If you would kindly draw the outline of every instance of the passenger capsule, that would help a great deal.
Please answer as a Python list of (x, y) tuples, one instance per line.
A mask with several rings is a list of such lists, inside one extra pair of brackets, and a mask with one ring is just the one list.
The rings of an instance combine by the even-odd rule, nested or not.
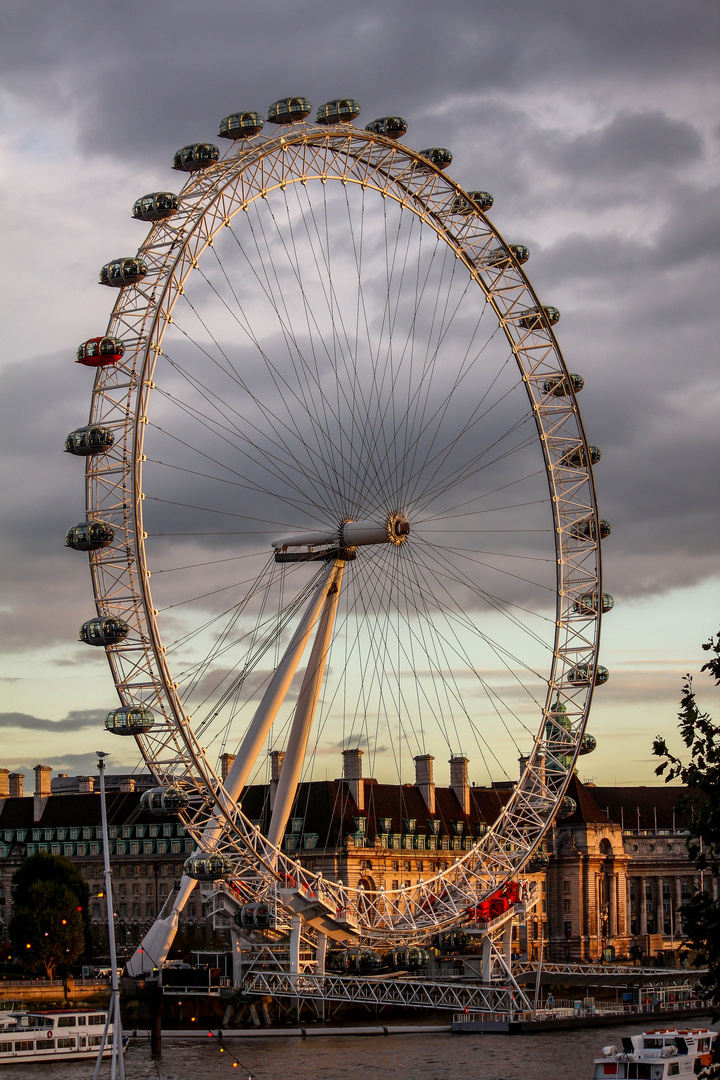
[(122, 341), (113, 337), (91, 338), (82, 343), (76, 350), (76, 362), (89, 367), (98, 367), (116, 364), (124, 355), (125, 347)]
[(148, 268), (143, 260), (137, 257), (129, 257), (111, 261), (102, 267), (99, 276), (99, 282), (106, 286), (119, 288), (140, 283), (148, 273)]
[(88, 425), (70, 432), (66, 437), (64, 451), (77, 456), (90, 456), (103, 453), (112, 447), (114, 440), (113, 432), (108, 428), (97, 425)]
[(243, 140), (259, 134), (265, 123), (263, 116), (259, 113), (254, 111), (246, 111), (229, 115), (221, 120), (218, 132), (219, 137), (235, 140)]
[[(575, 523), (570, 530), (570, 534), (577, 539), (592, 540), (596, 540), (596, 530), (594, 518), (588, 518)], [(611, 526), (605, 519), (599, 519), (599, 536), (601, 540), (605, 539), (611, 532)]]
[(312, 103), (305, 97), (290, 97), (285, 99), (281, 99), (270, 105), (267, 114), (267, 120), (273, 124), (282, 125), (305, 120), (312, 110)]
[(593, 445), (588, 445), (588, 455), (586, 456), (584, 447), (579, 445), (566, 453), (557, 463), (562, 466), (574, 468), (586, 468), (588, 465), (588, 457), (590, 465), (596, 465), (601, 458), (601, 452), (599, 448)]
[(557, 308), (550, 306), (544, 306), (541, 308), (533, 307), (521, 313), (517, 321), (519, 326), (525, 329), (540, 329), (543, 325), (543, 312), (545, 318), (550, 325), (556, 324), (560, 318), (560, 313)]
[(221, 853), (207, 853), (197, 850), (185, 862), (183, 869), (185, 875), (199, 881), (213, 881), (227, 878), (233, 871), (232, 863), (228, 857)]
[(387, 958), (389, 964), (395, 971), (410, 970), (415, 970), (427, 967), (429, 960), (429, 952), (424, 948), (416, 946), (402, 947), (394, 948)]
[(568, 385), (568, 379), (573, 391), (577, 394), (581, 391), (584, 385), (584, 379), (579, 374), (573, 373), (569, 373), (567, 379), (564, 374), (554, 375), (545, 380), (543, 384), (543, 392), (556, 397), (570, 396), (570, 389)]
[(396, 140), (402, 137), (406, 134), (408, 127), (407, 121), (403, 118), (399, 116), (386, 116), (374, 120), (365, 126), (365, 130), (371, 133), (383, 136), (392, 140)]
[(566, 818), (573, 815), (577, 809), (577, 804), (575, 800), (569, 796), (565, 796), (562, 800), (556, 816), (562, 818)]
[(528, 248), (523, 245), (509, 245), (508, 248), (499, 248), (491, 250), (482, 261), (488, 265), (498, 266), (507, 265), (511, 262), (510, 255), (514, 256), (517, 263), (522, 264), (528, 261), (530, 253)]
[(172, 168), (178, 171), (192, 173), (206, 169), (219, 160), (219, 148), (213, 144), (206, 143), (188, 144), (174, 154)]
[(548, 853), (541, 851), (535, 851), (524, 869), (529, 873), (536, 873), (545, 870), (549, 865), (550, 860)]
[(164, 191), (146, 194), (136, 200), (132, 209), (132, 218), (139, 220), (152, 222), (169, 218), (176, 213), (179, 207), (179, 200), (176, 194)]
[(452, 160), (452, 154), (450, 150), (440, 147), (432, 147), (419, 151), (420, 156), (426, 159), (439, 169), (443, 170), (451, 164)]
[(342, 123), (350, 123), (358, 117), (361, 111), (359, 103), (353, 99), (339, 99), (322, 105), (316, 112), (316, 123), (323, 125), (332, 125)]
[(66, 532), (65, 542), (66, 546), (79, 551), (91, 551), (110, 546), (114, 540), (115, 530), (109, 523), (99, 520), (91, 520), (75, 525)]
[(92, 646), (109, 646), (117, 644), (125, 639), (130, 631), (129, 625), (123, 620), (115, 616), (108, 616), (94, 618), (85, 622), (79, 630), (79, 640)]
[(473, 190), (469, 191), (465, 194), (457, 195), (453, 201), (451, 208), (452, 212), (463, 215), (469, 215), (476, 212), (477, 208), (486, 213), (493, 205), (493, 197), (489, 192)]
[(143, 792), (140, 802), (143, 807), (155, 815), (160, 816), (176, 814), (187, 808), (189, 804), (189, 798), (186, 792), (174, 785), (153, 788)]
[(276, 925), (273, 913), (269, 905), (264, 903), (250, 903), (242, 906), (236, 913), (236, 923), (244, 928), (265, 930), (272, 928)]
[(114, 710), (108, 713), (105, 720), (105, 727), (107, 731), (120, 736), (130, 736), (147, 732), (154, 726), (154, 716), (151, 710), (137, 706), (125, 706)]
[[(573, 685), (582, 685), (589, 684), (591, 680), (591, 666), (586, 663), (581, 663), (569, 670), (566, 675), (566, 681)], [(609, 670), (601, 665), (597, 665), (594, 683), (597, 686), (605, 684), (609, 678)]]
[(587, 733), (582, 738), (579, 750), (579, 755), (586, 755), (595, 751), (597, 744), (596, 738), (591, 734)]
[(597, 592), (583, 594), (579, 599), (574, 602), (573, 607), (574, 611), (578, 614), (586, 614), (590, 615), (597, 614), (598, 608), (598, 601), (600, 598), (600, 609), (603, 615), (613, 609), (614, 605), (614, 598), (609, 594), (603, 593), (599, 599)]

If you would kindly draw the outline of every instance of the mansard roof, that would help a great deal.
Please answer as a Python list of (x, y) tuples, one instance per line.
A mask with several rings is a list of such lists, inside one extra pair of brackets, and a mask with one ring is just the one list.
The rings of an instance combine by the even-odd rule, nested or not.
[[(34, 820), (34, 796), (10, 797), (0, 800), (0, 829), (19, 829), (100, 826), (101, 814), (99, 792), (95, 793), (51, 795), (43, 799), (42, 815), (38, 821)], [(158, 816), (140, 806), (141, 792), (112, 792), (107, 794), (108, 825), (120, 826), (128, 824), (159, 824), (176, 822), (177, 818), (170, 815)]]

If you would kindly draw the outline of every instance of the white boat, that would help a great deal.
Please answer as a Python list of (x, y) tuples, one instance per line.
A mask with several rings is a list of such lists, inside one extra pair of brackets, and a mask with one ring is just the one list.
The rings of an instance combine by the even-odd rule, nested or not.
[(595, 1059), (593, 1079), (611, 1077), (617, 1080), (663, 1080), (667, 1078), (697, 1075), (703, 1068), (711, 1063), (713, 1043), (717, 1036), (716, 1032), (706, 1028), (686, 1029), (669, 1028), (652, 1030), (641, 1034), (622, 1038), (621, 1052), (614, 1045), (603, 1047), (603, 1057)]
[[(90, 1059), (97, 1058), (107, 1018), (107, 1010), (91, 1011), (63, 1011), (36, 1013), (21, 1011), (3, 1013), (0, 1017), (0, 1066), (11, 1063)], [(108, 1030), (105, 1054), (110, 1054), (112, 1047), (112, 1023)]]

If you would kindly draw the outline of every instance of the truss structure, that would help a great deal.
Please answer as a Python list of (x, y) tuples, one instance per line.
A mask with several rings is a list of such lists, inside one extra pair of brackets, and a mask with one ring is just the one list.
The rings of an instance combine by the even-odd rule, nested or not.
[[(568, 452), (581, 448), (588, 462), (589, 452), (574, 390), (549, 320), (521, 267), (499, 233), (464, 190), (421, 155), (382, 136), (344, 125), (321, 127), (305, 122), (290, 125), (269, 138), (257, 137), (232, 147), (224, 159), (187, 179), (176, 215), (153, 225), (138, 253), (149, 271), (141, 283), (121, 290), (106, 332), (125, 343), (125, 355), (116, 366), (97, 369), (89, 422), (111, 429), (115, 440), (108, 453), (87, 458), (86, 496), (87, 518), (108, 521), (116, 531), (113, 545), (90, 553), (97, 616), (119, 616), (131, 627), (127, 639), (105, 649), (121, 704), (152, 710), (157, 720), (153, 730), (137, 737), (145, 761), (159, 785), (180, 787), (190, 799), (183, 821), (199, 847), (226, 855), (233, 867), (229, 885), (241, 902), (265, 898), (277, 890), (285, 908), (333, 937), (391, 944), (425, 940), (430, 933), (464, 923), (469, 909), (522, 871), (561, 804), (583, 737), (595, 679), (601, 612), (580, 599), (601, 595), (600, 526), (591, 468), (568, 466)], [(446, 871), (409, 887), (368, 892), (317, 877), (277, 843), (272, 843), (243, 812), (239, 791), (229, 789), (193, 727), (165, 651), (152, 593), (152, 564), (146, 556), (143, 473), (145, 436), (153, 406), (155, 368), (177, 303), (225, 230), (253, 206), (294, 185), (354, 185), (411, 212), (443, 240), (493, 310), (522, 376), (544, 460), (555, 532), (556, 612), (545, 704), (525, 770), (497, 821), (470, 850), (457, 854)], [(510, 990), (424, 988), (394, 982), (357, 987), (357, 995), (425, 995), (430, 1007), (440, 999), (450, 1007), (512, 1007)], [(268, 982), (259, 974), (251, 992), (296, 993), (298, 986), (279, 976)], [(327, 570), (322, 565), (292, 609), (296, 618)], [(568, 392), (558, 397), (551, 389), (565, 379)], [(329, 979), (322, 992), (344, 985), (343, 980)], [(310, 980), (302, 985), (309, 994), (321, 985)]]

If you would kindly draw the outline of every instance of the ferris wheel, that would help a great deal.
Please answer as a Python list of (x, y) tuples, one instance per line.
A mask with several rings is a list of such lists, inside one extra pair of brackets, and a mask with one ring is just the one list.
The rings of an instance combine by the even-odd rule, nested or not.
[[(152, 224), (137, 253), (104, 265), (99, 280), (119, 293), (105, 334), (79, 346), (78, 361), (96, 368), (89, 423), (68, 435), (66, 450), (86, 458), (86, 520), (68, 530), (67, 545), (89, 553), (97, 615), (81, 628), (81, 640), (105, 648), (121, 704), (105, 725), (117, 734), (134, 736), (157, 783), (150, 805), (180, 813), (198, 849), (186, 862), (185, 897), (197, 880), (227, 880), (245, 898), (260, 898), (279, 885), (291, 911), (295, 896), (323, 896), (338, 935), (407, 944), (462, 921), (467, 908), (522, 871), (560, 807), (578, 754), (593, 748), (585, 728), (593, 687), (608, 677), (597, 661), (600, 621), (613, 599), (602, 593), (600, 545), (610, 526), (599, 518), (591, 470), (600, 453), (587, 443), (576, 401), (583, 379), (567, 370), (553, 331), (560, 312), (539, 302), (524, 272), (528, 248), (506, 242), (489, 219), (490, 194), (462, 188), (444, 172), (453, 156), (443, 147), (414, 151), (401, 143), (407, 122), (390, 116), (357, 127), (358, 104), (350, 99), (324, 104), (312, 123), (306, 98), (274, 102), (265, 118), (251, 111), (230, 115), (219, 126), (229, 150), (201, 142), (178, 150), (173, 167), (188, 177), (179, 195), (161, 190), (137, 199), (132, 217)], [(494, 824), (422, 880), (376, 891), (323, 879), (305, 867), (285, 838), (304, 781), (326, 774), (340, 750), (357, 747), (380, 782), (406, 784), (413, 766), (447, 753), (455, 763), (469, 760), (477, 784), (514, 783)], [(242, 791), (266, 780), (267, 755), (274, 747), (285, 753), (268, 827), (245, 813)]]

